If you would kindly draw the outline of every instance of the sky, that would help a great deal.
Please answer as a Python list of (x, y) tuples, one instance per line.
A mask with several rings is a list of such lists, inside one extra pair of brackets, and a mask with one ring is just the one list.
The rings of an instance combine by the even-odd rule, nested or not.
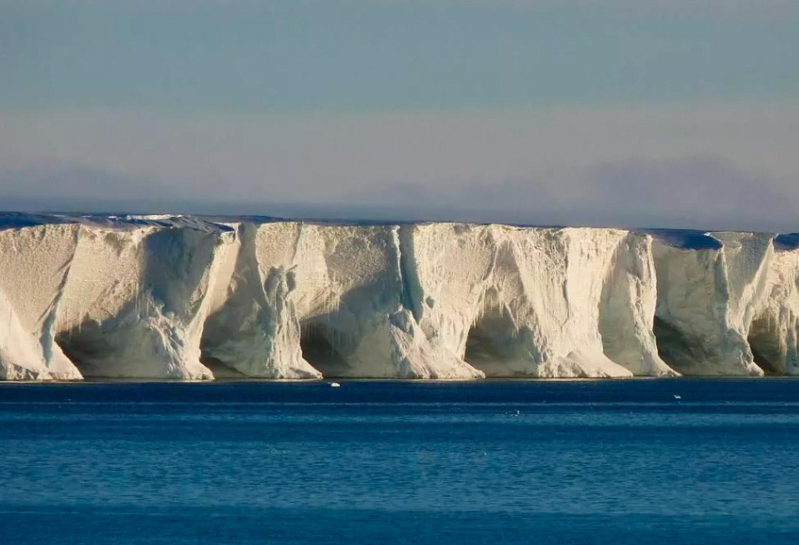
[(799, 1), (779, 0), (0, 0), (0, 209), (102, 212), (178, 212), (388, 220), (448, 220), (540, 224), (799, 231), (799, 62)]

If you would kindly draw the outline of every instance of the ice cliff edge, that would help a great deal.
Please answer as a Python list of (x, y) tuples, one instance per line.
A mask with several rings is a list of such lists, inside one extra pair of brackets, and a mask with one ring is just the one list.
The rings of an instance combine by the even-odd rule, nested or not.
[(260, 218), (214, 219), (185, 216), (63, 216), (0, 214), (0, 380), (79, 380), (83, 378), (132, 378), (199, 380), (227, 377), (294, 379), (337, 377), (436, 379), (472, 379), (486, 377), (590, 377), (799, 374), (799, 236), (679, 231), (633, 231), (598, 228), (550, 228), (440, 223), (394, 225), (342, 225)]

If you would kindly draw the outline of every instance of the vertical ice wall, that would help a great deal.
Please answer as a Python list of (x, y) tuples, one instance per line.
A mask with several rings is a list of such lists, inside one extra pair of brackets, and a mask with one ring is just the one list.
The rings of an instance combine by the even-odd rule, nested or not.
[(297, 222), (205, 221), (188, 217), (1, 217), (0, 222), (0, 380), (79, 379), (85, 377), (201, 379), (226, 376), (298, 379), (331, 376), (464, 379), (488, 376), (562, 377), (663, 376), (679, 372), (696, 375), (799, 374), (799, 236), (744, 233), (653, 232), (649, 234), (610, 229), (568, 228), (523, 228), (499, 225), (439, 224), (401, 225), (338, 225)]
[(77, 244), (78, 225), (53, 223), (18, 226), (14, 225), (0, 226), (0, 380), (72, 380), (81, 378), (81, 374), (64, 355), (54, 340), (54, 317)]
[(313, 378), (321, 376), (394, 377), (415, 378), (471, 378), (483, 375), (460, 360), (443, 357), (431, 348), (416, 326), (409, 311), (403, 307), (403, 283), (399, 243), (396, 226), (342, 226), (309, 224), (298, 222), (244, 223), (238, 226), (241, 248), (227, 299), (210, 318), (203, 343), (206, 353), (247, 376), (278, 378)]
[(300, 345), (300, 326), (294, 301), (296, 282), (294, 271), (281, 266), (260, 265), (256, 246), (258, 226), (252, 223), (234, 224), (237, 231), (237, 239), (226, 267), (221, 271), (212, 296), (212, 311), (207, 321), (202, 341), (203, 351), (206, 357), (212, 359), (246, 377), (289, 379), (321, 378), (321, 374), (307, 363), (303, 357)]
[[(518, 228), (497, 225), (428, 224), (403, 227), (402, 240), (407, 240), (406, 267), (414, 273), (410, 298), (415, 317), (432, 342), (485, 371), (490, 376), (581, 377), (629, 376), (634, 372), (657, 375), (670, 372), (658, 357), (652, 336), (641, 330), (651, 321), (654, 309), (651, 257), (647, 238), (628, 240), (629, 232), (609, 229), (568, 229)], [(600, 314), (614, 354), (622, 356), (615, 362), (606, 356), (600, 331)], [(620, 307), (631, 300), (630, 289), (646, 295), (621, 311)], [(621, 298), (619, 304), (608, 302), (611, 292), (617, 292)]]
[(80, 227), (77, 247), (58, 306), (56, 328), (59, 333), (57, 339), (86, 377), (200, 379), (214, 378), (212, 374), (200, 361), (200, 340), (208, 305), (207, 291), (228, 245), (234, 240), (234, 234), (217, 226), (198, 224), (186, 226), (174, 222), (163, 225), (145, 222), (107, 226), (87, 224)]
[(773, 255), (772, 235), (745, 233), (665, 233), (656, 240), (654, 250), (658, 287), (658, 299), (655, 328), (661, 355), (665, 361), (682, 373), (694, 375), (762, 375), (764, 371), (756, 364), (748, 342), (749, 328), (765, 294), (767, 274)]
[(628, 233), (616, 249), (610, 272), (603, 289), (599, 317), (599, 331), (602, 337), (604, 352), (612, 360), (639, 376), (673, 376), (677, 374), (660, 357), (653, 328), (657, 301), (657, 282), (652, 248), (653, 240), (648, 234)]
[(775, 238), (775, 251), (767, 274), (765, 292), (749, 332), (749, 340), (756, 362), (768, 373), (776, 374), (799, 375), (799, 235), (784, 235)]

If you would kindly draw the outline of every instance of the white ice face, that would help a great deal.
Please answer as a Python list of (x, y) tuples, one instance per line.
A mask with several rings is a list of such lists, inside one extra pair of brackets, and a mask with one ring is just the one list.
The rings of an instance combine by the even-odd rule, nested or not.
[(572, 228), (523, 228), (499, 225), (437, 224), (399, 225), (339, 225), (297, 222), (208, 221), (192, 217), (32, 218), (23, 222), (0, 221), (0, 378), (8, 380), (68, 380), (90, 377), (198, 380), (228, 377), (287, 379), (346, 377), (434, 379), (472, 379), (486, 377), (614, 377), (688, 374), (726, 375), (799, 374), (799, 250), (789, 237), (744, 233), (634, 232), (612, 229)]

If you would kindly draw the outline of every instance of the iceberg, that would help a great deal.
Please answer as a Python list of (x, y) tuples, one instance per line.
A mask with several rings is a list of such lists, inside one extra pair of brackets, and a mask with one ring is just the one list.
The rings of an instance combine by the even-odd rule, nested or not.
[(0, 214), (0, 379), (41, 381), (91, 378), (187, 380), (230, 378), (309, 380), (338, 377), (467, 380), (486, 378), (606, 378), (639, 376), (799, 374), (799, 236), (752, 233), (538, 227), (452, 223), (346, 224), (256, 218), (217, 218), (176, 215), (142, 216), (88, 216)]

